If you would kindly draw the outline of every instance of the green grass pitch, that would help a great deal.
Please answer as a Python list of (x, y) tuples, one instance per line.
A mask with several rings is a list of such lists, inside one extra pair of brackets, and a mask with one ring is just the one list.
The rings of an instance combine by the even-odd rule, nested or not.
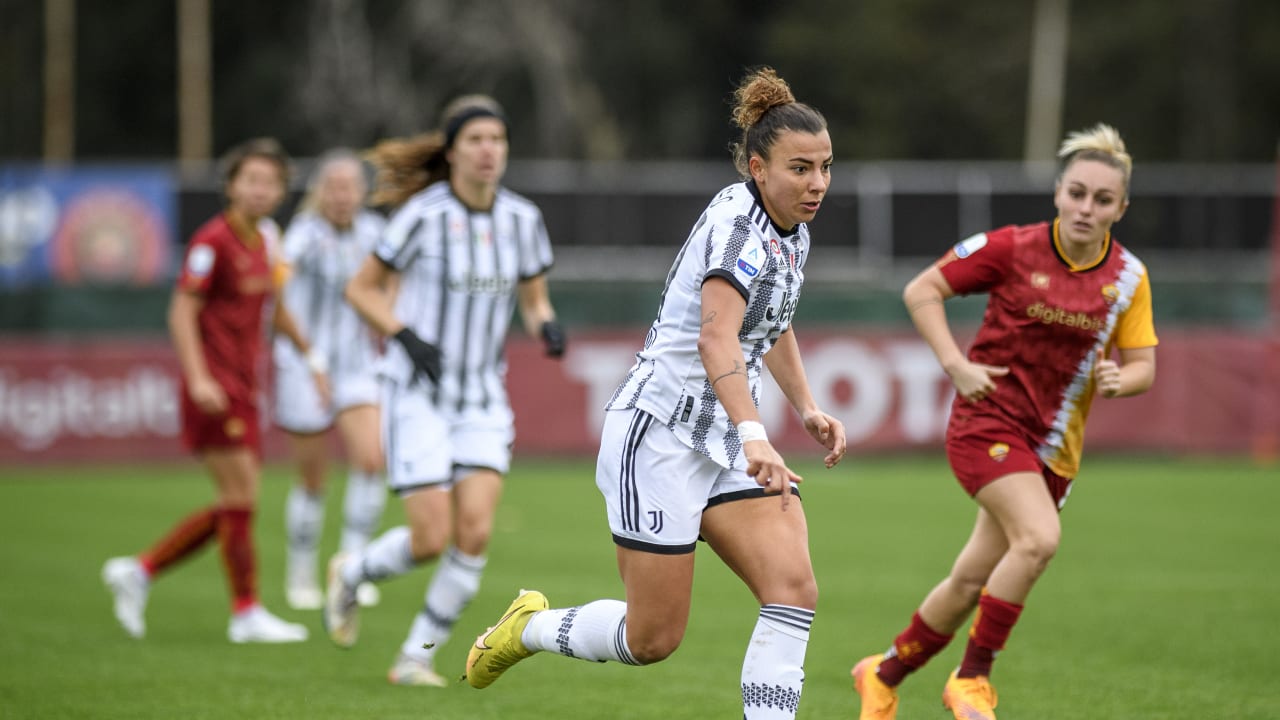
[[(705, 719), (738, 717), (740, 662), (757, 610), (750, 595), (705, 546), (699, 548), (693, 614), (684, 646), (666, 662), (643, 668), (591, 664), (548, 655), (526, 661), (485, 692), (460, 684), (444, 689), (391, 687), (384, 675), (422, 598), (429, 567), (384, 585), (383, 605), (364, 612), (360, 644), (338, 651), (324, 637), (317, 615), (287, 611), (282, 592), (282, 507), (290, 473), (283, 467), (268, 468), (257, 525), (261, 592), (268, 607), (312, 627), (312, 640), (293, 646), (232, 646), (225, 638), (228, 597), (214, 549), (162, 577), (152, 590), (146, 640), (132, 641), (117, 627), (98, 573), (105, 557), (140, 550), (181, 515), (211, 499), (210, 484), (195, 463), (163, 467), (0, 470), (0, 718), (521, 718)], [(1280, 716), (1277, 652), (1280, 606), (1280, 471), (1232, 459), (1095, 458), (1089, 458), (1065, 511), (1062, 549), (1033, 593), (994, 674), (1001, 718), (1272, 718)], [(800, 466), (821, 597), (809, 650), (801, 719), (855, 718), (857, 703), (847, 672), (858, 657), (885, 648), (929, 588), (944, 574), (971, 526), (974, 510), (938, 456), (850, 458), (835, 471)], [(497, 522), (483, 588), (438, 658), (441, 672), (460, 676), (468, 644), (522, 586), (541, 588), (558, 607), (620, 594), (613, 553), (590, 462), (517, 459)], [(963, 636), (904, 686), (900, 718), (942, 717), (940, 686), (962, 652)], [(336, 546), (341, 493), (330, 492), (324, 551)], [(397, 522), (401, 511), (393, 499), (383, 525)]]

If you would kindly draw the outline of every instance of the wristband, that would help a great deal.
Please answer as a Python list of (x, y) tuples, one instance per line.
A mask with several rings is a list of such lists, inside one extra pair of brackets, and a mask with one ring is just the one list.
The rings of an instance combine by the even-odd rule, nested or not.
[(755, 421), (744, 421), (737, 424), (736, 428), (741, 442), (745, 444), (746, 442), (764, 440), (768, 440), (766, 431), (762, 423)]
[(318, 348), (313, 347), (306, 354), (305, 359), (307, 366), (313, 373), (320, 374), (326, 374), (328, 370), (328, 357)]

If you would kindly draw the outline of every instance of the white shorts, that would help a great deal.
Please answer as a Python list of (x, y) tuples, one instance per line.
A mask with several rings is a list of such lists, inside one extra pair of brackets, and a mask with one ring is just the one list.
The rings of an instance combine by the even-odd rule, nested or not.
[(616, 544), (626, 548), (661, 554), (682, 554), (692, 552), (699, 538), (702, 514), (706, 508), (723, 502), (764, 495), (764, 489), (743, 471), (723, 468), (707, 457), (683, 444), (667, 427), (643, 410), (606, 410), (597, 465), (596, 483), (605, 499), (610, 528)]
[(379, 381), (374, 371), (330, 375), (331, 405), (327, 407), (322, 404), (309, 368), (301, 362), (277, 362), (275, 367), (274, 388), (274, 423), (288, 432), (306, 434), (322, 432), (332, 427), (337, 414), (353, 407), (377, 404), (380, 396)]
[(473, 468), (491, 469), (505, 475), (509, 470), (514, 434), (514, 417), (509, 405), (494, 405), (487, 409), (472, 409), (457, 413), (443, 411), (432, 404), (425, 382), (406, 387), (391, 381), (384, 381), (382, 415), (388, 486), (399, 495), (430, 486), (449, 487)]

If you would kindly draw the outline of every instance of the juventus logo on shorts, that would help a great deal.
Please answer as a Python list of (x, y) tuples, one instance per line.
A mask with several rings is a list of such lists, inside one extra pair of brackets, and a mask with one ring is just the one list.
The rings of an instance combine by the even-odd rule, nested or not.
[(650, 519), (650, 531), (656, 534), (661, 533), (663, 526), (663, 511), (659, 510), (660, 511), (648, 511), (647, 514)]

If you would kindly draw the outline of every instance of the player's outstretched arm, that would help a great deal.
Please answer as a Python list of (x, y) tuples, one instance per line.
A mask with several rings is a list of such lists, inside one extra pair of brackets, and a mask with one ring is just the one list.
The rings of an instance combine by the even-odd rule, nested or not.
[(807, 432), (829, 451), (824, 459), (826, 467), (831, 468), (841, 460), (846, 451), (845, 430), (841, 421), (821, 410), (814, 400), (803, 366), (794, 328), (790, 328), (779, 337), (777, 344), (763, 357), (776, 383), (801, 418)]

